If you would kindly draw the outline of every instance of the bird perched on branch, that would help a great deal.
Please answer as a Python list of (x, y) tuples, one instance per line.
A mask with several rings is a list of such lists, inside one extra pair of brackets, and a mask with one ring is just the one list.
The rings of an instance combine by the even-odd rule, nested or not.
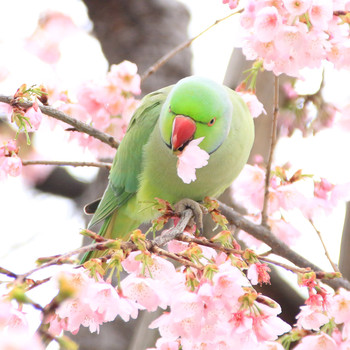
[[(192, 76), (180, 80), (177, 84), (156, 91), (144, 97), (131, 120), (126, 133), (116, 153), (109, 177), (109, 184), (90, 222), (89, 227), (104, 221), (99, 233), (102, 237), (128, 239), (130, 232), (144, 222), (149, 221), (157, 216), (157, 212), (152, 204), (155, 198), (161, 198), (172, 204), (179, 202), (191, 207), (193, 203), (202, 201), (206, 196), (215, 197), (221, 194), (231, 183), (239, 173), (247, 161), (254, 140), (254, 128), (252, 118), (245, 103), (235, 91), (202, 77)], [(96, 253), (90, 252), (85, 255), (82, 262), (92, 258)]]

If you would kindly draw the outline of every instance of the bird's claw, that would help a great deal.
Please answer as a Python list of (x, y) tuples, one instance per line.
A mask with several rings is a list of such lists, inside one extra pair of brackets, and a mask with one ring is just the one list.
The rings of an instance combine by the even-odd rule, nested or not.
[(204, 206), (197, 202), (191, 199), (185, 198), (175, 204), (174, 208), (177, 213), (181, 213), (185, 210), (187, 209), (191, 209), (193, 213), (193, 217), (191, 218), (190, 225), (196, 224), (196, 227), (200, 234), (201, 236), (203, 233), (203, 214), (205, 214), (208, 212), (206, 208)]

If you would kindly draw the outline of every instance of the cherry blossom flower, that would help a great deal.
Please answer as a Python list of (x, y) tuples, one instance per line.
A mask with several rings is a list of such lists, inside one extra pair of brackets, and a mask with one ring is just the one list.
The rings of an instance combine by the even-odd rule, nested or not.
[(91, 332), (99, 332), (99, 327), (102, 323), (114, 320), (119, 314), (124, 321), (128, 321), (130, 317), (135, 318), (137, 317), (139, 306), (134, 302), (119, 295), (113, 286), (99, 278), (97, 281), (89, 277), (84, 269), (80, 269), (73, 272), (61, 272), (56, 278), (67, 279), (69, 284), (75, 289), (75, 296), (64, 301), (58, 308), (55, 315), (49, 320), (50, 324), (50, 332), (57, 335), (63, 330), (68, 330), (74, 334), (78, 332), (81, 325), (89, 328)]
[(4, 178), (8, 175), (13, 176), (15, 177), (20, 175), (22, 170), (22, 163), (21, 159), (16, 155), (14, 155), (10, 157), (0, 157), (0, 179)]
[(245, 92), (241, 91), (237, 93), (242, 97), (242, 98), (247, 105), (250, 112), (253, 118), (256, 118), (262, 114), (262, 113), (266, 115), (266, 112), (263, 105), (258, 99), (256, 95), (250, 92)]
[(29, 121), (31, 126), (30, 131), (33, 131), (38, 130), (39, 126), (40, 126), (43, 114), (42, 113), (38, 105), (38, 103), (36, 99), (35, 100), (31, 108), (30, 108), (26, 111), (25, 116), (29, 118)]
[(53, 64), (57, 63), (61, 56), (60, 45), (65, 39), (70, 37), (78, 32), (78, 29), (70, 17), (58, 12), (48, 12), (40, 21), (36, 31), (27, 39), (25, 44), (28, 51), (37, 56), (46, 63)]
[(329, 313), (333, 318), (334, 316), (334, 321), (337, 323), (349, 323), (350, 321), (350, 292), (342, 288), (340, 288), (335, 296), (333, 296), (330, 300)]
[(290, 14), (295, 16), (299, 16), (305, 13), (309, 8), (311, 4), (311, 0), (283, 0), (283, 2), (286, 8)]
[(224, 5), (225, 4), (228, 4), (230, 8), (231, 9), (235, 9), (238, 5), (238, 1), (240, 0), (223, 0)]
[[(264, 68), (272, 71), (277, 75), (284, 73), (297, 77), (301, 76), (301, 69), (307, 67), (311, 68), (320, 67), (323, 60), (329, 60), (335, 63), (338, 69), (350, 66), (348, 58), (350, 54), (348, 47), (349, 28), (340, 16), (333, 16), (333, 12), (336, 7), (343, 11), (345, 10), (344, 4), (336, 6), (337, 1), (319, 0), (294, 0), (268, 1), (250, 0), (245, 3), (244, 10), (240, 16), (240, 24), (242, 28), (242, 50), (248, 60), (262, 60)], [(309, 22), (305, 24), (305, 17)]]
[(313, 330), (318, 331), (322, 325), (326, 324), (329, 320), (329, 319), (322, 308), (313, 306), (306, 305), (300, 307), (301, 311), (300, 312), (296, 317), (298, 321), (297, 320), (297, 325), (302, 328), (308, 330)]
[(270, 6), (272, 7), (265, 7), (258, 11), (256, 15), (256, 19), (254, 23), (254, 30), (258, 40), (263, 43), (266, 43), (272, 41), (276, 33), (278, 32), (278, 28), (280, 24), (281, 19), (277, 10), (276, 7)]
[(270, 284), (270, 277), (268, 273), (270, 271), (271, 271), (269, 267), (265, 264), (260, 263), (256, 263), (250, 265), (247, 272), (247, 276), (253, 285), (257, 285), (259, 283), (261, 286), (263, 282), (264, 283)]
[(310, 20), (314, 27), (324, 30), (328, 27), (328, 23), (332, 20), (333, 16), (333, 6), (332, 1), (326, 0), (313, 0), (312, 5), (309, 11)]
[(204, 167), (208, 164), (209, 154), (205, 151), (201, 149), (198, 145), (203, 141), (204, 137), (201, 137), (190, 142), (178, 156), (177, 167), (177, 173), (184, 183), (188, 184), (191, 182), (196, 180), (196, 169)]
[(150, 278), (145, 278), (137, 277), (132, 273), (121, 282), (121, 286), (123, 291), (123, 295), (128, 298), (136, 302), (149, 311), (155, 311), (159, 307), (164, 309), (167, 307), (168, 303), (169, 296), (161, 283)]
[(140, 85), (141, 82), (140, 77), (137, 73), (137, 68), (136, 64), (126, 60), (118, 65), (112, 65), (110, 71), (107, 75), (107, 80), (113, 84), (111, 85), (122, 87), (126, 91), (130, 92), (136, 95), (141, 94)]
[[(125, 61), (117, 65), (112, 65), (111, 70), (107, 73), (105, 78), (99, 81), (87, 81), (82, 83), (77, 92), (76, 97), (76, 103), (71, 102), (64, 94), (63, 97), (64, 101), (69, 103), (61, 103), (57, 108), (71, 115), (75, 118), (90, 124), (94, 127), (112, 135), (120, 142), (124, 136), (133, 113), (140, 103), (134, 96), (140, 93), (140, 78), (137, 72), (137, 66), (131, 62)], [(71, 139), (77, 139), (82, 147), (87, 147), (100, 156), (114, 156), (115, 150), (92, 137), (83, 133), (70, 133)]]
[(318, 335), (310, 335), (303, 338), (302, 339), (300, 343), (293, 349), (298, 350), (307, 350), (311, 349), (326, 350), (336, 350), (339, 348), (338, 347), (334, 339), (333, 339), (325, 333), (322, 333)]

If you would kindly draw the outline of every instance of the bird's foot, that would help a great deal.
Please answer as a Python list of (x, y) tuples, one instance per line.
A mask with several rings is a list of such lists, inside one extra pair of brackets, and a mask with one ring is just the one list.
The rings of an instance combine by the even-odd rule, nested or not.
[(181, 213), (185, 210), (187, 209), (191, 209), (193, 213), (193, 216), (189, 224), (191, 226), (193, 226), (193, 224), (196, 224), (196, 228), (202, 236), (203, 230), (203, 214), (207, 214), (207, 210), (204, 206), (197, 202), (191, 199), (185, 198), (175, 204), (174, 208), (177, 213)]

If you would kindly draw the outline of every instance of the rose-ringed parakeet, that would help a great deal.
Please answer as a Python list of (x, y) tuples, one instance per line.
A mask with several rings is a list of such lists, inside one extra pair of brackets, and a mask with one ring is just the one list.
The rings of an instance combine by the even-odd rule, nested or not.
[[(200, 202), (207, 196), (214, 197), (219, 195), (227, 188), (242, 169), (248, 158), (254, 140), (254, 128), (252, 118), (246, 105), (239, 95), (230, 89), (205, 78), (195, 76), (191, 76), (181, 80), (176, 84), (156, 91), (144, 97), (131, 120), (126, 133), (116, 153), (110, 173), (108, 186), (88, 227), (105, 220), (98, 234), (107, 238), (117, 238), (128, 239), (130, 232), (144, 222), (149, 221), (158, 215), (152, 204), (156, 197), (174, 204), (185, 198)], [(179, 159), (178, 155), (189, 145), (190, 140), (202, 139), (198, 147), (209, 154), (208, 164), (196, 170), (196, 180), (186, 184), (178, 174)], [(84, 256), (82, 262), (91, 258), (95, 254), (91, 252)]]

